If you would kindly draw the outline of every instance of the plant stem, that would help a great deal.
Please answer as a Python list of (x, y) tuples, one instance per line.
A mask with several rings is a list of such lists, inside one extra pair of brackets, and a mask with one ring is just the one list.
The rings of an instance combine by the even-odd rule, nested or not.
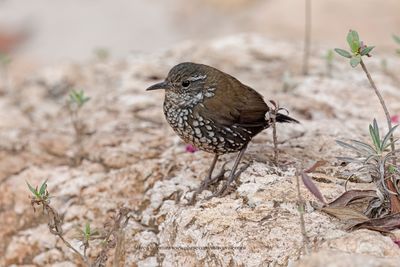
[(273, 135), (274, 153), (274, 163), (277, 167), (278, 165), (278, 157), (279, 153), (278, 148), (277, 133), (276, 128), (276, 124), (277, 108), (276, 108), (272, 110), (272, 121)]
[(75, 252), (75, 254), (79, 255), (80, 258), (84, 261), (87, 266), (91, 266), (91, 265), (88, 260), (86, 256), (81, 254), (81, 253), (72, 246), (68, 241), (64, 239), (63, 235), (59, 234), (56, 235), (63, 241), (63, 242), (66, 246)]
[[(392, 129), (391, 117), (384, 100), (380, 92), (376, 86), (373, 80), (364, 63), (362, 59), (360, 62), (362, 68), (366, 75), (372, 88), (373, 88), (375, 93), (377, 96), (384, 111), (386, 118), (389, 131)], [(392, 134), (390, 138), (391, 142), (391, 149), (394, 154), (395, 148), (393, 136)], [(396, 160), (397, 159), (393, 158), (394, 162), (393, 162), (396, 166)]]
[(60, 220), (60, 216), (56, 210), (51, 206), (47, 203), (43, 201), (42, 204), (48, 215), (50, 219), (49, 224), (48, 222), (49, 230), (49, 231), (60, 238), (62, 242), (76, 254), (77, 254), (86, 265), (86, 266), (90, 266), (91, 265), (86, 255), (83, 255), (76, 249), (64, 238), (61, 223), (62, 225), (62, 221)]
[[(362, 59), (361, 59), (360, 63), (364, 72), (365, 72), (370, 84), (378, 98), (383, 109), (385, 114), (389, 131), (392, 129), (391, 117), (384, 100), (380, 92), (376, 86)], [(400, 201), (397, 196), (398, 195), (388, 194), (390, 195), (391, 209), (391, 213), (395, 213), (400, 212)], [(391, 145), (391, 149), (394, 156), (395, 153), (395, 147), (393, 133), (390, 137)], [(391, 180), (387, 180), (387, 184), (389, 189), (395, 192), (396, 189)], [(395, 157), (393, 157), (392, 160), (394, 166), (397, 166)]]
[(311, 38), (311, 0), (305, 0), (305, 34), (304, 47), (303, 62), (303, 66), (302, 71), (303, 75), (307, 75), (308, 73), (310, 48)]
[(303, 237), (303, 248), (305, 253), (308, 254), (309, 254), (310, 250), (309, 245), (309, 239), (305, 228), (304, 211), (304, 201), (302, 197), (301, 198), (300, 184), (299, 179), (299, 175), (297, 172), (296, 177), (296, 182), (298, 201), (298, 207), (300, 223), (301, 232)]

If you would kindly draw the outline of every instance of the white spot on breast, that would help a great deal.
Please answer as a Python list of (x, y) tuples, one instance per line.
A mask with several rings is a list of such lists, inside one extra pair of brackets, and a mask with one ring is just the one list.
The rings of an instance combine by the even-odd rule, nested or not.
[(206, 92), (204, 95), (207, 97), (213, 97), (215, 94), (211, 92)]

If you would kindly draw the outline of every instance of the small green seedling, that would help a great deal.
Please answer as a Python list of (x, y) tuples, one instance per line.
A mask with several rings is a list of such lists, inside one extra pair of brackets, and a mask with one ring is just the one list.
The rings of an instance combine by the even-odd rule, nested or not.
[(78, 231), (76, 238), (81, 242), (84, 249), (84, 257), (86, 257), (86, 252), (90, 245), (90, 241), (96, 239), (100, 238), (100, 234), (98, 230), (94, 229), (92, 229), (90, 224), (88, 221), (85, 225), (85, 226), (83, 229), (77, 228), (77, 233)]
[(334, 57), (334, 55), (333, 50), (329, 49), (327, 52), (325, 57), (327, 64), (332, 64)]
[[(394, 35), (393, 34), (393, 38), (396, 43), (400, 45), (400, 36)], [(396, 49), (396, 52), (399, 56), (400, 54), (400, 48), (398, 49)]]
[(332, 70), (333, 66), (334, 53), (333, 50), (329, 49), (327, 52), (325, 57), (327, 70), (327, 74), (330, 78)]
[(3, 84), (3, 85), (7, 92), (7, 90), (9, 86), (8, 70), (9, 66), (12, 61), (11, 57), (8, 55), (4, 53), (0, 53), (0, 65), (1, 77)]
[(47, 180), (45, 180), (42, 184), (38, 190), (38, 186), (34, 187), (28, 182), (26, 180), (26, 183), (29, 189), (33, 195), (32, 196), (32, 201), (36, 203), (41, 202), (48, 203), (50, 198), (49, 193), (47, 189)]
[(383, 72), (387, 72), (388, 70), (388, 66), (387, 59), (383, 58), (385, 59), (382, 59), (380, 63), (381, 63), (381, 65)]
[(72, 104), (78, 105), (76, 106), (79, 108), (81, 108), (84, 104), (90, 100), (90, 97), (85, 96), (85, 94), (83, 90), (79, 91), (79, 92), (75, 90), (72, 90), (69, 95), (71, 105)]
[(8, 55), (4, 53), (0, 53), (0, 64), (3, 66), (8, 66), (12, 61), (11, 57)]
[(72, 90), (69, 95), (69, 99), (68, 106), (71, 118), (71, 120), (75, 133), (75, 143), (77, 146), (77, 150), (75, 153), (73, 160), (73, 165), (78, 165), (82, 160), (84, 156), (83, 142), (86, 131), (86, 126), (81, 116), (80, 111), (83, 106), (90, 100), (90, 97), (86, 96), (83, 90), (78, 91)]
[(94, 53), (97, 59), (101, 61), (106, 61), (110, 56), (110, 51), (105, 48), (98, 48), (94, 50)]
[(100, 234), (98, 230), (94, 229), (92, 229), (90, 224), (88, 221), (85, 225), (84, 229), (77, 228), (79, 234), (78, 238), (83, 244), (85, 246), (89, 247), (89, 241), (94, 240), (92, 239), (98, 238)]
[(369, 53), (373, 50), (375, 46), (367, 46), (361, 41), (357, 32), (358, 31), (350, 30), (347, 36), (347, 44), (348, 42), (350, 48), (350, 52), (346, 50), (337, 48), (334, 49), (338, 54), (346, 58), (350, 58), (350, 64), (353, 68), (360, 64), (362, 56), (366, 56), (370, 57)]
[(282, 90), (285, 92), (289, 91), (295, 87), (296, 85), (295, 81), (294, 80), (290, 71), (289, 70), (285, 70), (282, 76)]

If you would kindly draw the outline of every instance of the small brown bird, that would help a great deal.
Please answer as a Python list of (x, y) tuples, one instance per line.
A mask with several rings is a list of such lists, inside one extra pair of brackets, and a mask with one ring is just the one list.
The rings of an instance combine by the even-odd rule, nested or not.
[[(255, 135), (269, 127), (271, 121), (267, 117), (270, 110), (260, 94), (253, 89), (243, 84), (234, 77), (215, 68), (206, 65), (187, 62), (176, 65), (172, 68), (163, 82), (152, 85), (145, 90), (165, 89), (164, 112), (166, 119), (175, 132), (185, 141), (204, 151), (215, 154), (208, 175), (196, 192), (194, 198), (213, 181), (212, 174), (219, 156), (223, 154), (236, 152), (240, 151), (234, 163), (228, 179), (219, 191), (215, 193), (210, 197), (222, 195), (231, 183), (242, 171), (235, 172), (248, 144)], [(284, 114), (276, 113), (276, 122), (299, 122)]]

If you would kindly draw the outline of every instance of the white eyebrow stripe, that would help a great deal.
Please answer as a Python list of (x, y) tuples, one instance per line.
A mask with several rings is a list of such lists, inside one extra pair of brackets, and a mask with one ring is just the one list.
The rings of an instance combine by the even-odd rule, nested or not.
[(197, 76), (193, 76), (187, 79), (188, 81), (192, 81), (203, 80), (207, 78), (207, 75), (201, 75)]

